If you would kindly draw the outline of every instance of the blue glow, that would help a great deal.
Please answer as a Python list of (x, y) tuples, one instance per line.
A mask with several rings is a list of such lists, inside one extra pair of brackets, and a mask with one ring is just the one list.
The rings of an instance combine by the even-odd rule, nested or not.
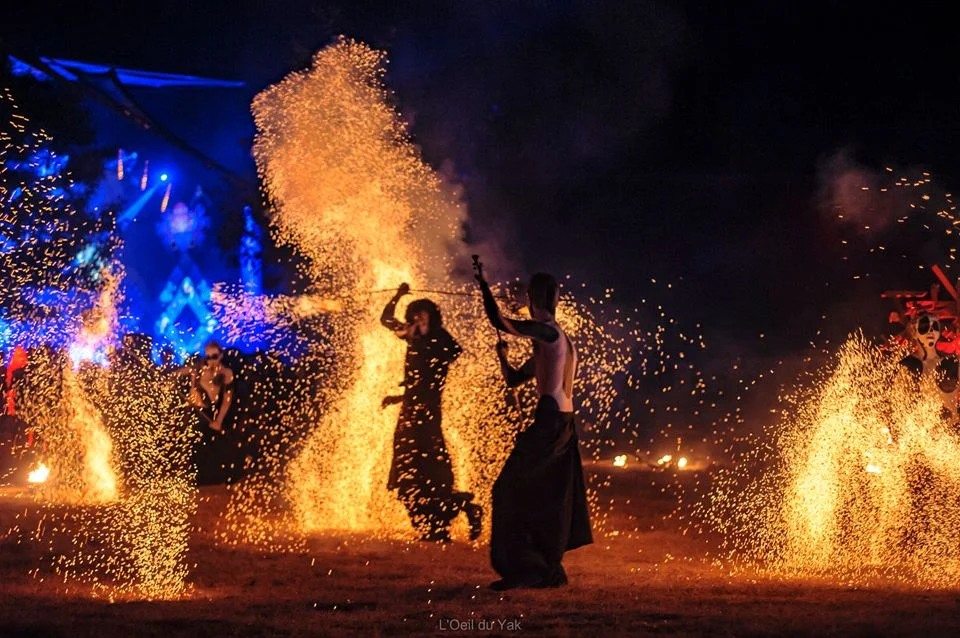
[[(89, 75), (101, 77), (114, 73), (123, 85), (156, 88), (175, 87), (230, 88), (239, 88), (244, 86), (244, 82), (214, 79), (192, 76), (144, 71), (58, 58), (40, 57), (40, 61), (61, 78), (75, 82), (80, 76)], [(25, 61), (12, 56), (8, 56), (11, 63), (11, 69), (14, 74), (20, 76), (29, 74), (39, 80), (47, 79), (47, 74)]]
[(162, 173), (159, 178), (161, 182), (166, 182), (169, 178), (168, 174), (166, 173)]
[(117, 218), (117, 222), (122, 228), (130, 222), (136, 219), (138, 215), (143, 209), (147, 203), (157, 190), (157, 186), (155, 185), (148, 189), (138, 196), (136, 200), (125, 209)]
[(253, 216), (251, 206), (244, 206), (244, 233), (240, 245), (240, 259), (241, 275), (245, 291), (251, 294), (262, 294), (262, 250), (261, 231)]
[(68, 348), (68, 353), (73, 365), (74, 369), (78, 368), (81, 364), (87, 362), (94, 363), (102, 367), (108, 367), (109, 363), (108, 356), (108, 344), (104, 343), (73, 343)]

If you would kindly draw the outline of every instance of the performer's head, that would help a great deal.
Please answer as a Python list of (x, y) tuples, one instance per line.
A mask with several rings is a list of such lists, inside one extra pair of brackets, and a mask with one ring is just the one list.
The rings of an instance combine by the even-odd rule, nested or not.
[(442, 317), (439, 307), (432, 301), (428, 299), (419, 299), (411, 302), (407, 307), (405, 313), (405, 319), (407, 323), (414, 326), (414, 331), (416, 335), (421, 336), (425, 335), (442, 327)]
[(541, 320), (553, 318), (559, 299), (559, 287), (554, 277), (546, 273), (536, 273), (531, 278), (527, 290), (529, 308), (532, 318)]
[(206, 345), (204, 349), (204, 361), (207, 366), (214, 367), (220, 364), (222, 359), (222, 349), (219, 343), (211, 339)]

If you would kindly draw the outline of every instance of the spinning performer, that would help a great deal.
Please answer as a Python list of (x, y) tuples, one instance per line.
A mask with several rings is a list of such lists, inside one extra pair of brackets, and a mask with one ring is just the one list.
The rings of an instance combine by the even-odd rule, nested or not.
[(557, 282), (548, 274), (538, 273), (531, 278), (527, 293), (532, 320), (509, 319), (502, 316), (477, 261), (477, 279), (483, 296), (484, 309), (491, 323), (501, 332), (533, 340), (533, 356), (518, 369), (511, 367), (506, 356), (507, 344), (501, 340), (496, 347), (503, 375), (510, 388), (535, 378), (539, 397), (532, 424), (516, 437), (515, 445), (493, 487), (491, 558), (493, 568), (503, 578), (490, 585), (495, 591), (523, 587), (556, 587), (566, 584), (567, 578), (561, 563), (564, 552), (592, 542), (584, 479), (574, 419), (573, 390), (578, 355), (572, 342), (555, 321), (555, 311), (560, 297)]
[(384, 397), (382, 407), (400, 403), (401, 409), (394, 435), (393, 454), (387, 486), (387, 490), (397, 490), (399, 499), (406, 507), (412, 523), (422, 540), (449, 542), (449, 524), (462, 510), (468, 517), (471, 541), (478, 538), (481, 531), (482, 508), (473, 502), (473, 493), (454, 491), (453, 470), (442, 432), (441, 398), (450, 364), (462, 353), (461, 347), (443, 327), (440, 310), (435, 303), (427, 299), (415, 300), (406, 307), (405, 324), (394, 317), (398, 300), (411, 291), (404, 282), (384, 308), (380, 322), (408, 344), (404, 366), (403, 395)]

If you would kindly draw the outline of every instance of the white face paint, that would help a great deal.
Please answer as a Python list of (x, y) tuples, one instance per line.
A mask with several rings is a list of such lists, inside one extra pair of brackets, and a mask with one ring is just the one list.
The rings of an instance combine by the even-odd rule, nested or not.
[(940, 357), (935, 347), (941, 336), (941, 326), (939, 320), (934, 316), (927, 314), (922, 314), (910, 324), (914, 338), (921, 348), (923, 352), (923, 359), (929, 361)]

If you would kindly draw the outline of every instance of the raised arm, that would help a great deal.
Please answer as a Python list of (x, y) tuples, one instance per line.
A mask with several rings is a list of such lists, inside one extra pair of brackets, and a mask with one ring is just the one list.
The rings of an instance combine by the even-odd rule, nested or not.
[(410, 288), (407, 283), (403, 283), (398, 288), (395, 294), (385, 306), (380, 319), (381, 324), (387, 328), (398, 334), (398, 336), (405, 337), (407, 330), (407, 326), (396, 318), (395, 314), (396, 306), (400, 298), (410, 293)]
[(558, 331), (550, 325), (539, 321), (511, 319), (503, 316), (494, 298), (487, 282), (482, 277), (477, 277), (483, 298), (484, 309), (488, 319), (495, 328), (511, 335), (528, 338), (549, 343), (555, 342), (559, 337)]

